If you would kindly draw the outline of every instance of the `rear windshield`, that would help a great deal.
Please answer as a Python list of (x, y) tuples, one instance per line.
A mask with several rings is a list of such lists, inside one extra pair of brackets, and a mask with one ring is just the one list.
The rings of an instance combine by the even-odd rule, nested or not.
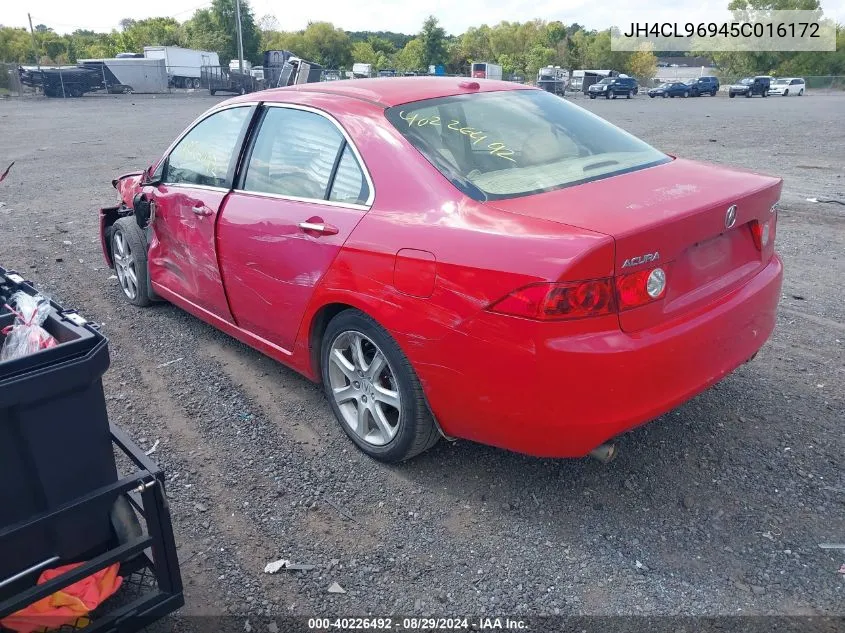
[(387, 118), (438, 170), (466, 194), (477, 200), (494, 200), (512, 198), (558, 189), (668, 162), (668, 157), (640, 140), (587, 111), (545, 91), (535, 90), (509, 90), (424, 100), (386, 109)]

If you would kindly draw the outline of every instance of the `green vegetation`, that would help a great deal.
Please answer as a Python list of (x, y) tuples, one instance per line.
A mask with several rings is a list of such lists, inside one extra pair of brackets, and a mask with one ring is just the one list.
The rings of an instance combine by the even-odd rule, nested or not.
[[(472, 61), (487, 61), (502, 64), (505, 75), (521, 75), (531, 79), (542, 66), (555, 65), (570, 69), (587, 68), (619, 69), (641, 79), (653, 78), (657, 62), (654, 51), (618, 52), (610, 50), (610, 31), (588, 31), (578, 24), (566, 25), (558, 21), (502, 22), (496, 25), (472, 27), (460, 35), (447, 35), (434, 16), (429, 16), (416, 36), (390, 32), (347, 32), (327, 22), (312, 22), (304, 30), (293, 32), (279, 31), (277, 19), (269, 15), (257, 21), (247, 1), (241, 1), (245, 58), (260, 65), (262, 50), (285, 49), (330, 68), (349, 69), (354, 62), (371, 63), (376, 69), (425, 70), (430, 64), (445, 64), (448, 73), (467, 75)], [(109, 57), (121, 52), (142, 52), (145, 45), (176, 45), (219, 52), (222, 65), (237, 57), (234, 0), (213, 0), (211, 7), (198, 10), (183, 24), (170, 17), (120, 21), (120, 29), (107, 33), (79, 30), (61, 36), (45, 25), (36, 26), (40, 63), (67, 64), (83, 58)], [(821, 53), (777, 52), (718, 52), (710, 54), (725, 75), (764, 73), (779, 75), (845, 75), (845, 27), (840, 26), (837, 35), (837, 51)], [(0, 61), (32, 64), (36, 61), (29, 32), (23, 28), (0, 27)], [(731, 0), (730, 10), (755, 11), (790, 8), (819, 10), (818, 0)]]

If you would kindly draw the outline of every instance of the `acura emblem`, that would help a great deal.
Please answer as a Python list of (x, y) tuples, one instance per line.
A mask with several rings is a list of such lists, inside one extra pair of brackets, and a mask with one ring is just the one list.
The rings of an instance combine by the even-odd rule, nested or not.
[(733, 227), (736, 221), (736, 213), (737, 209), (736, 205), (731, 205), (727, 210), (725, 217), (725, 228), (729, 229)]

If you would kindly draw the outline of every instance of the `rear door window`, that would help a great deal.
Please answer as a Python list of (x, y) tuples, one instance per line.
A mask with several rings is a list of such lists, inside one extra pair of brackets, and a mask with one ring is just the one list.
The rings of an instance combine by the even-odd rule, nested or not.
[(368, 181), (354, 152), (336, 125), (326, 117), (315, 112), (285, 107), (268, 107), (264, 115), (245, 168), (241, 190), (309, 200), (328, 200), (350, 204), (365, 205), (371, 196)]
[(269, 107), (264, 116), (250, 155), (243, 182), (243, 190), (300, 198), (321, 200), (326, 198), (334, 165), (344, 139), (339, 130), (324, 116), (309, 111), (287, 108)]

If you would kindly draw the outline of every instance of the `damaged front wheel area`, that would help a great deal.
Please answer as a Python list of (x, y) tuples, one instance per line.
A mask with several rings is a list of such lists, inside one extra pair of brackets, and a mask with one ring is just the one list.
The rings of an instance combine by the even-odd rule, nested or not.
[(111, 239), (112, 258), (119, 283), (124, 295), (131, 304), (142, 307), (150, 305), (152, 301), (149, 290), (145, 235), (132, 216), (118, 219), (114, 224)]

